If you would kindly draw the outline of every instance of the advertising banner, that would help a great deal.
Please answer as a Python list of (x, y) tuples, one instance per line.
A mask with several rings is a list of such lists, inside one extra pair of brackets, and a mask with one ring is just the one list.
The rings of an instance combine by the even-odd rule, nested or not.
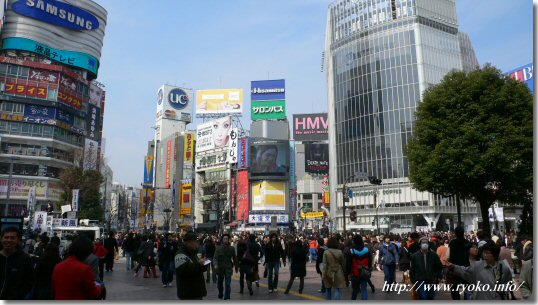
[(242, 170), (237, 172), (237, 206), (238, 204), (237, 213), (237, 220), (241, 221), (243, 220), (248, 220), (249, 212), (250, 195), (250, 191), (248, 175), (248, 171)]
[(145, 222), (144, 221), (145, 210), (144, 207), (144, 191), (142, 190), (140, 190), (139, 210), (139, 221), (138, 219), (139, 228), (142, 228)]
[(272, 100), (270, 101), (252, 101), (251, 118), (253, 120), (263, 120), (282, 119), (286, 119), (286, 105), (285, 100)]
[(227, 148), (229, 144), (229, 137), (230, 131), (232, 127), (232, 120), (231, 116), (227, 116), (206, 123), (200, 124), (197, 127), (196, 149), (196, 153), (204, 152), (210, 150), (222, 148)]
[(172, 144), (172, 140), (168, 140), (167, 147), (166, 169), (166, 188), (170, 188), (170, 176), (171, 168)]
[(167, 85), (163, 85), (158, 92), (157, 118), (162, 117), (166, 119), (181, 121), (188, 123), (192, 122), (192, 101), (193, 91), (189, 89), (171, 86)]
[(196, 155), (195, 162), (195, 171), (198, 172), (225, 166), (227, 162), (228, 153), (228, 149), (218, 149), (220, 150), (215, 150), (208, 152)]
[(101, 108), (101, 104), (103, 100), (104, 96), (104, 90), (102, 89), (94, 83), (93, 82), (90, 84), (89, 91), (89, 102), (99, 108)]
[(36, 191), (35, 187), (31, 187), (28, 194), (27, 205), (27, 211), (34, 210), (34, 206), (36, 201)]
[(251, 81), (251, 100), (254, 101), (282, 100), (285, 100), (285, 79), (280, 79), (276, 80)]
[(34, 219), (33, 227), (35, 231), (36, 230), (39, 229), (41, 233), (42, 232), (47, 232), (47, 212), (46, 212), (38, 211), (40, 212), (35, 212)]
[(280, 224), (288, 224), (289, 222), (289, 215), (287, 214), (272, 214), (255, 212), (251, 212), (248, 218), (248, 222), (252, 224), (270, 224), (271, 222), (271, 217), (273, 216), (277, 216), (277, 223)]
[(24, 121), (30, 123), (42, 124), (51, 125), (56, 125), (56, 119), (55, 121), (56, 113), (56, 109), (43, 106), (30, 105), (26, 105), (24, 111)]
[[(16, 50), (33, 52), (60, 63), (85, 70), (91, 73), (92, 75), (97, 76), (99, 65), (99, 60), (93, 56), (85, 53), (56, 49), (44, 44), (31, 39), (16, 37), (11, 37), (3, 39), (3, 49), (8, 50)], [(18, 2), (24, 2), (23, 0)]]
[(153, 183), (153, 161), (154, 157), (152, 156), (148, 156), (148, 154), (145, 158), (144, 167), (144, 184), (148, 185), (152, 185)]
[(79, 208), (79, 196), (80, 190), (78, 189), (73, 189), (72, 192), (72, 211), (77, 212), (78, 212)]
[(98, 146), (98, 142), (87, 138), (85, 140), (84, 158), (83, 163), (83, 167), (85, 170), (92, 169), (94, 170), (97, 169), (99, 162)]
[(510, 77), (515, 79), (521, 82), (524, 82), (529, 88), (534, 95), (534, 75), (533, 70), (534, 66), (533, 63), (531, 63), (524, 66), (518, 68), (507, 73)]
[(327, 113), (317, 113), (313, 114), (293, 114), (293, 124), (294, 140), (299, 141), (321, 141), (328, 140), (328, 118)]
[(305, 172), (313, 174), (328, 174), (329, 166), (329, 149), (328, 144), (317, 143), (310, 144), (305, 144)]
[(228, 158), (228, 162), (231, 164), (236, 164), (238, 160), (238, 130), (239, 129), (235, 128), (231, 130), (229, 136)]
[(251, 138), (249, 150), (250, 172), (251, 178), (258, 177), (265, 177), (276, 176), (285, 177), (288, 175), (289, 165), (289, 150), (288, 141), (256, 141)]
[[(47, 181), (36, 180), (16, 179), (11, 179), (10, 197), (18, 197), (27, 198), (29, 192), (32, 187), (35, 187), (36, 197), (45, 198), (47, 189)], [(7, 195), (8, 178), (2, 178), (0, 181), (0, 194), (4, 199)]]
[(249, 159), (248, 153), (249, 149), (249, 138), (247, 137), (243, 137), (239, 139), (238, 144), (238, 163), (237, 168), (242, 169), (247, 168), (249, 165), (248, 161)]
[(191, 183), (187, 183), (185, 184), (181, 184), (181, 192), (180, 211), (180, 215), (192, 214), (192, 185)]
[(305, 212), (301, 211), (301, 217), (304, 218), (322, 218), (326, 215), (325, 214), (323, 211), (317, 212), (309, 212), (303, 213)]
[(31, 68), (29, 72), (29, 80), (40, 82), (45, 82), (51, 84), (57, 84), (59, 79), (59, 72), (50, 71)]
[(8, 94), (18, 95), (25, 96), (33, 97), (43, 99), (48, 99), (48, 89), (45, 87), (40, 87), (35, 85), (27, 84), (16, 84), (9, 80), (6, 80), (5, 93)]
[(261, 181), (252, 183), (252, 211), (285, 211), (286, 205), (286, 183), (278, 181)]
[(194, 134), (192, 133), (185, 133), (184, 142), (184, 161), (187, 163), (191, 163), (193, 162), (194, 154)]
[(243, 110), (243, 89), (215, 89), (211, 90), (198, 90), (196, 96), (196, 114), (233, 113), (241, 114)]
[(100, 122), (100, 109), (95, 106), (91, 104), (88, 104), (87, 123), (86, 127), (87, 129), (87, 137), (91, 139), (91, 140), (98, 141), (100, 140), (100, 133), (101, 129)]

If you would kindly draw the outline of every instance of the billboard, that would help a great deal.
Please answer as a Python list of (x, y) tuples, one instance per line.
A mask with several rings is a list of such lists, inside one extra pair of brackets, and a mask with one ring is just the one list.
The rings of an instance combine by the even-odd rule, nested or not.
[(285, 100), (285, 79), (279, 79), (277, 80), (273, 80), (251, 81), (251, 100), (254, 101), (284, 100)]
[(320, 143), (309, 143), (305, 145), (305, 172), (312, 174), (328, 174), (329, 168), (329, 148), (328, 144)]
[(84, 155), (83, 164), (83, 168), (86, 170), (91, 169), (96, 170), (98, 167), (99, 163), (98, 146), (99, 146), (97, 141), (92, 140), (86, 137), (85, 142)]
[(101, 104), (104, 98), (104, 90), (98, 86), (93, 82), (90, 84), (89, 93), (89, 102), (99, 108), (101, 108)]
[(228, 160), (228, 150), (224, 148), (224, 149), (215, 150), (199, 154), (196, 155), (195, 162), (195, 171), (198, 172), (225, 166)]
[(186, 184), (181, 184), (180, 211), (180, 215), (192, 214), (192, 184), (190, 183), (184, 183)]
[(286, 207), (286, 183), (278, 181), (260, 181), (252, 183), (252, 211), (285, 211)]
[(251, 120), (261, 120), (282, 119), (286, 119), (286, 105), (285, 100), (272, 100), (270, 101), (252, 101), (251, 116)]
[(90, 139), (95, 141), (99, 141), (101, 137), (100, 135), (101, 127), (101, 120), (100, 109), (95, 106), (91, 104), (88, 104), (88, 111), (86, 116), (87, 126), (86, 124), (87, 132), (87, 138), (91, 138)]
[(238, 130), (239, 129), (235, 128), (230, 131), (229, 137), (228, 156), (228, 160), (230, 164), (236, 164), (238, 160)]
[(526, 83), (533, 94), (534, 94), (534, 75), (533, 70), (534, 66), (533, 63), (531, 63), (513, 70), (507, 73), (510, 77), (522, 82)]
[(299, 141), (321, 141), (328, 140), (328, 118), (327, 113), (317, 113), (313, 114), (299, 114), (293, 115), (293, 126), (294, 140)]
[(90, 79), (95, 79), (97, 75), (105, 31), (107, 12), (104, 8), (92, 1), (77, 1), (76, 6), (70, 3), (56, 0), (50, 0), (30, 1), (21, 0), (17, 1), (9, 1), (4, 25), (2, 31), (3, 49), (19, 50), (37, 53), (51, 60), (88, 71)]
[(231, 116), (227, 116), (205, 123), (197, 125), (196, 152), (198, 153), (210, 150), (222, 148), (227, 148), (229, 144), (229, 135), (231, 131), (232, 124), (232, 120)]
[(250, 214), (248, 219), (249, 223), (257, 225), (258, 224), (271, 224), (271, 218), (274, 216), (278, 217), (277, 218), (277, 224), (288, 224), (289, 222), (289, 215), (287, 214), (277, 214), (263, 213), (255, 212)]
[(192, 109), (193, 91), (190, 89), (182, 88), (168, 85), (164, 85), (158, 90), (157, 119), (162, 118), (173, 120), (182, 121), (188, 123), (192, 122)]
[(167, 150), (166, 167), (165, 172), (166, 170), (166, 179), (165, 186), (166, 188), (170, 188), (171, 182), (171, 178), (170, 180), (171, 174), (171, 167), (172, 159), (171, 161), (172, 155), (172, 140), (168, 140), (167, 145)]
[(145, 158), (144, 167), (144, 184), (151, 185), (153, 184), (153, 165), (154, 165), (153, 161), (154, 157), (152, 156), (147, 155)]
[(248, 152), (249, 138), (247, 137), (243, 137), (239, 139), (238, 144), (238, 163), (237, 168), (242, 169), (247, 168), (249, 165), (248, 160), (249, 160), (248, 156)]
[(192, 163), (194, 158), (194, 134), (192, 133), (185, 133), (184, 142), (184, 161), (190, 163)]
[(248, 176), (248, 171), (242, 170), (237, 172), (237, 188), (236, 192), (238, 208), (237, 209), (237, 220), (241, 221), (243, 220), (247, 220), (249, 215), (250, 191), (250, 186)]
[(249, 150), (250, 172), (250, 178), (275, 177), (282, 177), (284, 178), (288, 176), (289, 168), (289, 141), (269, 141), (255, 140), (251, 138)]
[(241, 114), (243, 111), (243, 89), (214, 89), (210, 90), (198, 90), (196, 96), (196, 114), (235, 113)]

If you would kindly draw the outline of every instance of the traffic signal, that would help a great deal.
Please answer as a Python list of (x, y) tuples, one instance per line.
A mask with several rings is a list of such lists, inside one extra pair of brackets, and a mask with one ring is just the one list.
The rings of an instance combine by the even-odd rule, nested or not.
[(353, 211), (350, 212), (350, 220), (352, 221), (356, 221), (357, 217), (357, 212), (353, 210)]

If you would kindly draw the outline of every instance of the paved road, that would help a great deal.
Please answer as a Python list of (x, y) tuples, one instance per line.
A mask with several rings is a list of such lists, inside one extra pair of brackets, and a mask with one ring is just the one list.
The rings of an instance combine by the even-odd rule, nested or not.
[[(133, 277), (133, 273), (126, 271), (125, 258), (121, 258), (115, 262), (114, 272), (106, 273), (104, 279), (107, 289), (107, 300), (177, 300), (175, 278), (172, 287), (163, 288), (160, 278), (160, 272), (158, 272), (159, 278), (142, 278), (143, 270), (141, 270), (138, 278)], [(245, 294), (239, 294), (239, 289), (238, 274), (234, 276), (231, 286), (232, 291), (231, 296), (231, 300), (324, 300), (324, 295), (318, 292), (321, 284), (320, 277), (315, 273), (315, 263), (307, 263), (307, 275), (305, 278), (305, 288), (302, 295), (298, 293), (299, 282), (296, 280), (289, 295), (283, 294), (289, 278), (289, 266), (280, 269), (279, 280), (279, 288), (277, 293), (268, 293), (267, 284), (267, 279), (262, 278), (260, 281), (260, 288), (253, 285), (254, 295), (250, 296), (245, 286)], [(376, 300), (411, 300), (410, 293), (382, 292), (383, 278), (383, 272), (379, 271), (374, 271), (372, 275), (372, 281), (376, 288), (376, 292), (372, 293), (368, 287), (369, 299)], [(218, 300), (217, 296), (218, 292), (216, 284), (211, 283), (207, 285), (208, 295), (204, 300)], [(350, 300), (351, 296), (351, 288), (345, 288), (341, 290), (342, 295), (341, 300)], [(438, 293), (436, 299), (441, 300), (450, 300), (450, 293)], [(402, 280), (402, 272), (397, 272), (397, 279)], [(260, 265), (260, 275), (263, 275), (263, 266)]]

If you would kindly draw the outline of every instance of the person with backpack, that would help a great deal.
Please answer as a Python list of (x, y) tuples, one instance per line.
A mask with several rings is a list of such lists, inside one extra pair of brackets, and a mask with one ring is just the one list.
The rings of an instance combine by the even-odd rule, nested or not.
[(395, 282), (395, 272), (396, 268), (399, 263), (399, 257), (397, 247), (392, 241), (394, 239), (387, 235), (379, 251), (379, 265), (384, 267), (383, 268), (385, 276), (384, 278), (385, 282), (389, 285)]
[(360, 287), (361, 294), (361, 300), (368, 300), (367, 284), (370, 279), (372, 268), (372, 254), (364, 244), (363, 238), (359, 235), (355, 235), (353, 238), (353, 246), (349, 250), (350, 254), (347, 258), (347, 262), (346, 264), (348, 277), (352, 287), (352, 294), (351, 299), (356, 301)]

